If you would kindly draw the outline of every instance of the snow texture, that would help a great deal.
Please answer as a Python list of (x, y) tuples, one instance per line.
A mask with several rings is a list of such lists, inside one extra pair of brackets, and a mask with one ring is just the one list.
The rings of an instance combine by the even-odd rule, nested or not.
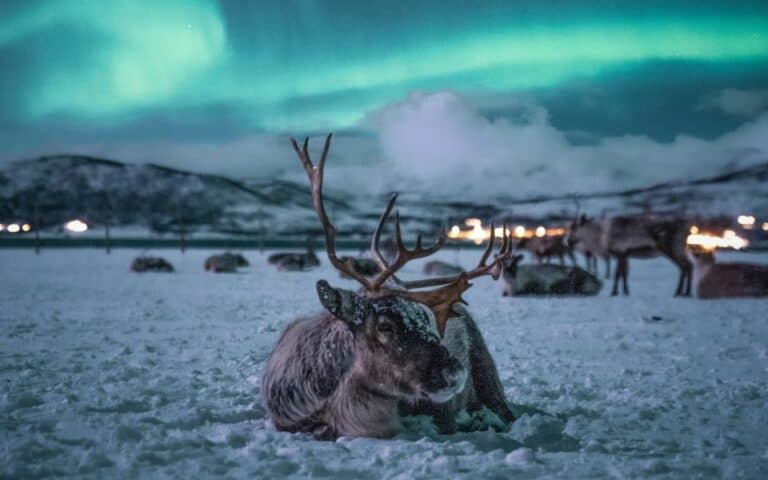
[[(503, 298), (491, 279), (478, 279), (465, 296), (498, 366), (505, 392), (520, 418), (504, 431), (483, 430), (441, 437), (427, 417), (408, 418), (406, 431), (393, 440), (343, 438), (335, 442), (316, 442), (307, 435), (276, 432), (261, 405), (259, 376), (264, 362), (284, 327), (297, 316), (321, 311), (314, 283), (324, 277), (336, 287), (355, 288), (327, 265), (306, 273), (277, 272), (259, 252), (244, 252), (252, 266), (233, 276), (207, 274), (202, 270), (207, 251), (153, 251), (176, 266), (175, 274), (134, 274), (127, 267), (139, 251), (117, 250), (108, 256), (98, 249), (44, 250), (40, 256), (21, 250), (0, 251), (0, 477), (191, 478), (222, 476), (229, 478), (523, 478), (546, 477), (585, 478), (768, 478), (768, 302), (763, 299), (712, 301), (672, 298), (677, 272), (665, 259), (632, 262), (630, 278), (632, 297), (546, 298)], [(443, 252), (441, 259), (470, 267), (479, 252)], [(724, 257), (767, 262), (766, 254), (731, 254)], [(465, 416), (463, 423), (492, 426), (494, 420)], [(422, 266), (416, 261), (403, 276), (416, 276)]]

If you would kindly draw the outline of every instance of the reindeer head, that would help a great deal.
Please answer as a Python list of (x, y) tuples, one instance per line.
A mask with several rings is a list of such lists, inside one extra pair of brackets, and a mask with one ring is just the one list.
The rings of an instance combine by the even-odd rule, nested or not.
[(563, 241), (566, 246), (573, 247), (583, 241), (582, 236), (583, 228), (593, 222), (595, 220), (586, 216), (588, 215), (580, 213), (580, 201), (575, 197), (572, 198), (576, 206), (576, 212), (573, 219), (563, 240)]
[(345, 323), (352, 332), (360, 348), (356, 348), (369, 385), (375, 385), (377, 391), (409, 400), (426, 399), (437, 402), (444, 402), (463, 389), (468, 373), (458, 360), (442, 345), (431, 310), (422, 304), (395, 296), (372, 298), (360, 293), (332, 287), (325, 280), (320, 280), (317, 285), (318, 296), (325, 309), (337, 319)]

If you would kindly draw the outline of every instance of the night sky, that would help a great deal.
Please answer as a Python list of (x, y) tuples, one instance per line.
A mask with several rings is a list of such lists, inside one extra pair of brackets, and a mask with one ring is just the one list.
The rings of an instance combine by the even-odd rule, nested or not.
[[(555, 180), (574, 190), (606, 188), (702, 174), (768, 157), (768, 2), (558, 1), (473, 2), (459, 1), (363, 1), (114, 0), (4, 0), (0, 6), (0, 163), (44, 153), (74, 152), (239, 176), (294, 175), (286, 136), (338, 132), (334, 162), (358, 173), (374, 168), (389, 172), (387, 186), (416, 179), (408, 186), (466, 185), (500, 173), (529, 174), (531, 191)], [(507, 184), (526, 190), (520, 178)], [(469, 164), (474, 173), (461, 175)]]

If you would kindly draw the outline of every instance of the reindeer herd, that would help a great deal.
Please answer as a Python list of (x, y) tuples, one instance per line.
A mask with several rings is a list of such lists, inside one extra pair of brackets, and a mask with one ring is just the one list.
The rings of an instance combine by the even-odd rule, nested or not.
[[(322, 227), (328, 261), (342, 276), (358, 283), (358, 291), (333, 287), (326, 279), (316, 282), (316, 293), (323, 312), (298, 318), (286, 327), (265, 363), (261, 378), (261, 398), (277, 430), (307, 433), (324, 441), (344, 436), (391, 437), (401, 431), (403, 418), (410, 415), (429, 415), (440, 433), (451, 433), (463, 428), (457, 421), (458, 412), (477, 414), (486, 409), (507, 425), (516, 418), (506, 399), (497, 368), (470, 310), (462, 296), (476, 278), (487, 277), (500, 280), (503, 295), (596, 295), (603, 285), (598, 276), (597, 258), (604, 260), (607, 279), (614, 261), (612, 295), (629, 294), (629, 260), (664, 256), (680, 270), (675, 295), (712, 298), (768, 295), (768, 266), (743, 263), (718, 263), (711, 252), (690, 249), (685, 243), (690, 226), (684, 219), (655, 215), (617, 216), (593, 219), (577, 212), (565, 235), (515, 239), (505, 225), (499, 238), (492, 224), (490, 237), (475, 266), (469, 270), (433, 259), (424, 263), (425, 279), (407, 280), (400, 276), (408, 263), (432, 256), (443, 248), (449, 235), (442, 230), (434, 244), (424, 248), (419, 235), (412, 250), (405, 246), (398, 211), (393, 212), (398, 195), (392, 196), (376, 226), (367, 256), (338, 256), (336, 249), (337, 231), (324, 206), (323, 191), (324, 170), (332, 138), (328, 134), (318, 163), (311, 161), (306, 138), (302, 147), (292, 138), (291, 143), (309, 180), (313, 207)], [(306, 271), (321, 265), (317, 254), (309, 247), (305, 253), (286, 252), (270, 255), (267, 261), (281, 271)], [(232, 272), (249, 264), (242, 255), (227, 253), (206, 258), (204, 270), (217, 273)], [(131, 268), (136, 271), (173, 271), (173, 266), (155, 257), (139, 257)], [(577, 266), (573, 250), (584, 253), (587, 269)], [(382, 229), (392, 222), (395, 234), (382, 241)], [(536, 262), (522, 265), (521, 250), (527, 251)]]
[[(390, 437), (400, 432), (404, 415), (430, 415), (441, 434), (457, 431), (457, 413), (490, 410), (505, 424), (516, 418), (506, 401), (493, 358), (462, 296), (474, 279), (483, 276), (502, 280), (502, 293), (595, 294), (600, 288), (595, 259), (604, 258), (608, 276), (611, 258), (616, 262), (612, 295), (618, 294), (620, 282), (624, 295), (628, 294), (629, 259), (665, 256), (678, 266), (680, 273), (675, 295), (690, 295), (692, 288), (700, 297), (735, 296), (760, 296), (768, 294), (768, 267), (746, 264), (715, 264), (712, 255), (686, 249), (687, 222), (674, 218), (617, 216), (596, 221), (578, 213), (567, 234), (557, 239), (533, 239), (517, 243), (539, 261), (536, 265), (519, 265), (521, 258), (506, 227), (502, 228), (501, 245), (496, 250), (497, 234), (492, 224), (488, 243), (476, 266), (469, 270), (437, 260), (427, 262), (423, 270), (432, 277), (406, 281), (397, 275), (407, 263), (433, 255), (444, 246), (448, 234), (443, 230), (433, 245), (424, 248), (419, 235), (412, 250), (404, 246), (398, 212), (394, 212), (394, 234), (384, 254), (380, 235), (394, 208), (396, 195), (390, 199), (371, 238), (369, 269), (363, 269), (355, 257), (339, 257), (336, 251), (336, 228), (328, 216), (323, 201), (323, 175), (331, 141), (329, 133), (317, 165), (310, 158), (307, 138), (301, 148), (292, 138), (293, 147), (310, 181), (312, 204), (324, 230), (327, 258), (337, 271), (361, 285), (358, 291), (335, 288), (323, 279), (316, 283), (317, 296), (325, 312), (295, 320), (286, 327), (262, 369), (261, 398), (277, 430), (308, 433), (319, 439), (334, 439), (340, 436)], [(587, 256), (587, 270), (563, 265), (566, 254), (575, 265), (574, 247)], [(560, 265), (548, 264), (553, 255), (560, 258)]]

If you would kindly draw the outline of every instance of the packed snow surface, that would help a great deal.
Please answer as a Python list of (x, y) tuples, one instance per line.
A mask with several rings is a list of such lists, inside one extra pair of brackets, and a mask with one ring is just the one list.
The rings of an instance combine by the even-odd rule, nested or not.
[[(665, 259), (633, 261), (630, 274), (631, 297), (610, 298), (605, 287), (597, 298), (502, 298), (490, 279), (479, 279), (466, 296), (498, 366), (508, 400), (521, 417), (505, 432), (489, 430), (441, 437), (425, 418), (412, 419), (406, 432), (391, 440), (343, 438), (335, 442), (317, 442), (307, 435), (276, 432), (261, 404), (259, 378), (264, 362), (283, 328), (295, 317), (319, 311), (314, 285), (322, 277), (337, 286), (352, 287), (327, 265), (308, 273), (279, 272), (266, 263), (266, 254), (244, 252), (252, 266), (238, 274), (213, 274), (202, 271), (206, 251), (146, 251), (166, 257), (178, 270), (172, 274), (134, 274), (127, 267), (139, 251), (72, 250), (0, 251), (0, 477), (189, 478), (220, 476), (231, 478), (323, 477), (334, 478), (610, 478), (670, 477), (768, 478), (768, 303), (765, 299), (706, 301), (672, 298), (677, 272)], [(440, 258), (469, 267), (478, 257), (478, 251), (446, 252)], [(766, 263), (768, 255), (742, 254), (729, 257)], [(418, 276), (419, 264), (405, 273)]]

